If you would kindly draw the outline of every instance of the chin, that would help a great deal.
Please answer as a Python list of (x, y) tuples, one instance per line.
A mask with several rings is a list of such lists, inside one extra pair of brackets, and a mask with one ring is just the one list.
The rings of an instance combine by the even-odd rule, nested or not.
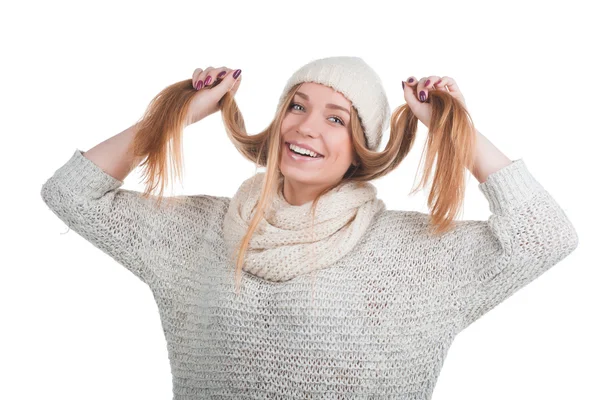
[(285, 179), (299, 183), (307, 185), (321, 184), (324, 183), (319, 180), (324, 177), (317, 171), (309, 171), (295, 170), (291, 168), (284, 167), (283, 169), (280, 169), (281, 173)]
[(283, 169), (279, 169), (284, 177), (298, 181), (314, 180), (317, 175), (314, 171), (304, 171), (294, 170), (291, 168), (284, 167)]

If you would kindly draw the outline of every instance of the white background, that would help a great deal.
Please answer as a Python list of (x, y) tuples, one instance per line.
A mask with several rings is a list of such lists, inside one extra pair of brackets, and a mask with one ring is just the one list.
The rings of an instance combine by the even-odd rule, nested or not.
[[(0, 399), (170, 399), (172, 387), (167, 350), (157, 309), (149, 289), (131, 273), (72, 231), (50, 211), (39, 196), (42, 184), (79, 149), (86, 150), (137, 122), (153, 97), (168, 85), (190, 78), (195, 67), (242, 68), (243, 81), (236, 96), (250, 135), (265, 129), (274, 116), (276, 104), (288, 77), (300, 66), (316, 58), (340, 55), (361, 56), (382, 77), (392, 110), (405, 103), (400, 84), (410, 76), (453, 76), (462, 90), (476, 127), (512, 160), (523, 158), (532, 174), (558, 201), (576, 228), (581, 242), (574, 253), (461, 333), (452, 344), (432, 399), (599, 399), (598, 304), (597, 212), (598, 136), (598, 21), (588, 1), (550, 2), (371, 2), (328, 1), (98, 2), (32, 1), (1, 5), (2, 59), (2, 207), (3, 217), (0, 352)], [(185, 171), (183, 185), (176, 183), (175, 192), (232, 196), (241, 182), (255, 172), (254, 166), (235, 150), (223, 127), (219, 112), (184, 131)], [(413, 151), (393, 173), (374, 182), (388, 209), (427, 211), (425, 192), (407, 196), (417, 179), (417, 167), (427, 131), (422, 125)], [(491, 212), (475, 178), (470, 176), (462, 219), (487, 219)], [(139, 169), (127, 177), (123, 188), (143, 190)], [(386, 130), (380, 150), (390, 135)]]

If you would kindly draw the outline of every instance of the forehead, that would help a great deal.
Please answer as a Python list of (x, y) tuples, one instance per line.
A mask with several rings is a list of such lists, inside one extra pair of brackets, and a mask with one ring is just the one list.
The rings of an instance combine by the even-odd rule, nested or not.
[(350, 101), (341, 93), (330, 87), (326, 85), (314, 82), (304, 82), (297, 91), (309, 95), (310, 100), (317, 99), (334, 100), (339, 103), (349, 105)]

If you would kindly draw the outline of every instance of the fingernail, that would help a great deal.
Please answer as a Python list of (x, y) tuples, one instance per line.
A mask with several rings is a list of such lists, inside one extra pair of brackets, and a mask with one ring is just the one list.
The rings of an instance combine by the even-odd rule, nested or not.
[(411, 83), (415, 80), (412, 78), (411, 78), (407, 80), (409, 81), (407, 82)]
[(210, 83), (212, 79), (211, 76), (209, 76), (205, 79), (204, 84), (205, 85), (211, 84)]
[(238, 77), (241, 73), (241, 69), (238, 69), (234, 72), (233, 77), (235, 79), (239, 78)]
[(226, 73), (226, 71), (224, 71), (220, 72), (217, 76), (217, 78), (219, 78), (223, 77)]
[(424, 102), (426, 98), (425, 93), (426, 92), (422, 91), (420, 93), (420, 99), (423, 103)]
[(196, 85), (196, 89), (199, 90), (203, 87), (203, 83), (202, 81), (198, 81)]
[(429, 78), (425, 83), (424, 87), (425, 86), (426, 88), (429, 84), (430, 82)]
[(402, 83), (402, 87), (404, 91), (405, 86), (405, 82), (403, 80)]

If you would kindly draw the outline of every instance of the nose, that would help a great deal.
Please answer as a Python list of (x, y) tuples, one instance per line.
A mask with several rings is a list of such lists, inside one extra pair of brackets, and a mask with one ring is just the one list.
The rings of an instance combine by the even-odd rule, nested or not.
[(306, 117), (303, 121), (299, 123), (298, 128), (298, 132), (304, 135), (312, 137), (318, 137), (320, 130), (320, 119), (319, 121), (320, 116), (315, 113), (307, 113)]

